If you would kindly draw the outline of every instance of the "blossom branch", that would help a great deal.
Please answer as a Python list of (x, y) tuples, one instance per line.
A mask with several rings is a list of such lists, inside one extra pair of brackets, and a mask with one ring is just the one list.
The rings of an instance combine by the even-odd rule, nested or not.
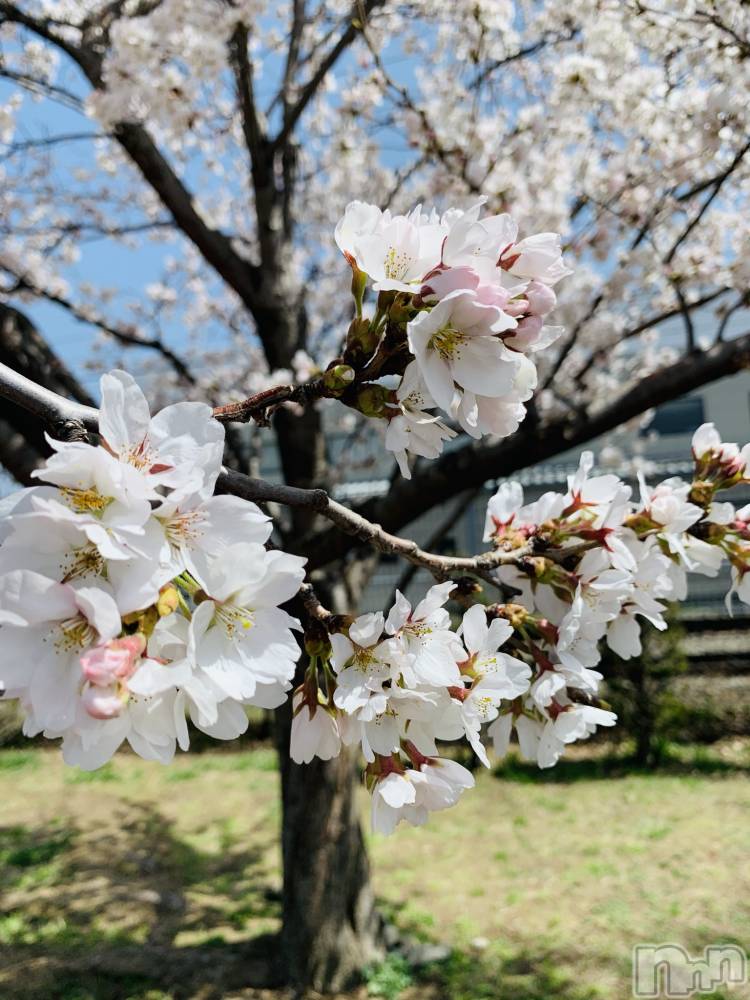
[[(651, 316), (631, 327), (621, 334), (621, 340), (631, 339), (668, 320), (682, 314), (683, 308), (679, 305)], [(585, 377), (593, 367), (606, 357), (607, 349), (602, 348), (592, 352), (584, 364), (575, 376), (575, 382), (578, 387), (582, 386)], [(728, 288), (722, 287), (686, 303), (686, 308), (690, 310), (696, 310), (714, 301), (729, 292)]]
[[(209, 265), (220, 275), (250, 309), (257, 305), (257, 297), (254, 291), (257, 284), (257, 269), (239, 256), (232, 247), (231, 239), (224, 233), (209, 226), (196, 209), (194, 197), (166, 159), (145, 127), (131, 122), (120, 122), (114, 128), (113, 137), (139, 170), (144, 180), (154, 191), (186, 237), (195, 245)], [(33, 17), (21, 10), (17, 4), (0, 0), (0, 20), (19, 24), (63, 51), (77, 64), (93, 87), (103, 88), (101, 38), (95, 44), (76, 46), (53, 31), (49, 19)]]
[(214, 407), (214, 418), (223, 423), (236, 422), (245, 423), (252, 419), (261, 419), (271, 407), (287, 402), (294, 402), (304, 404), (325, 394), (325, 388), (320, 380), (313, 380), (312, 382), (300, 384), (282, 384), (259, 392), (241, 401)]
[[(495, 586), (493, 571), (502, 565), (516, 564), (533, 553), (530, 545), (508, 551), (500, 549), (470, 557), (441, 556), (421, 549), (416, 542), (393, 534), (334, 500), (323, 490), (303, 489), (283, 484), (272, 484), (228, 469), (219, 476), (216, 492), (230, 494), (256, 502), (276, 502), (287, 506), (306, 508), (321, 514), (343, 532), (367, 544), (382, 554), (396, 555), (428, 571), (438, 580), (445, 580), (455, 575), (475, 575)], [(74, 402), (40, 386), (0, 363), (0, 395), (39, 417), (61, 436), (69, 439), (76, 434), (81, 435), (98, 429), (98, 412), (95, 408)], [(560, 561), (581, 548), (560, 549), (550, 557)]]
[(0, 261), (0, 268), (17, 280), (13, 291), (26, 291), (60, 306), (68, 312), (79, 322), (94, 326), (125, 346), (155, 350), (171, 365), (180, 380), (192, 386), (197, 382), (186, 362), (158, 337), (147, 337), (134, 332), (132, 328), (116, 325), (108, 322), (101, 317), (93, 314), (90, 309), (84, 309), (74, 302), (61, 294), (40, 287), (32, 283), (28, 276), (10, 267), (6, 261)]
[(675, 240), (664, 258), (664, 263), (669, 264), (673, 259), (682, 243), (686, 240), (701, 220), (719, 194), (723, 186), (740, 164), (750, 149), (750, 139), (746, 144), (740, 149), (726, 169), (714, 178), (710, 185), (712, 189), (709, 195), (703, 202), (698, 210)]
[(331, 631), (331, 628), (336, 617), (333, 613), (323, 606), (316, 593), (311, 583), (306, 581), (301, 585), (298, 595), (307, 615), (311, 621), (315, 622), (323, 626), (327, 631)]
[[(481, 487), (477, 487), (467, 491), (459, 497), (458, 501), (450, 510), (445, 518), (431, 535), (425, 547), (430, 550), (438, 546), (446, 534), (457, 522), (476, 498)], [(387, 606), (394, 604), (396, 591), (405, 592), (419, 567), (416, 563), (412, 563), (405, 568), (394, 587)]]
[[(397, 482), (386, 497), (369, 499), (359, 510), (364, 517), (397, 531), (424, 512), (425, 496), (432, 507), (442, 503), (468, 488), (527, 467), (591, 440), (653, 407), (672, 400), (698, 387), (750, 366), (750, 330), (742, 335), (682, 358), (675, 364), (658, 369), (599, 412), (586, 418), (573, 417), (529, 430), (523, 428), (512, 437), (490, 445), (472, 442), (445, 453), (418, 472), (411, 480)], [(333, 532), (322, 532), (309, 552), (310, 566), (314, 568), (326, 565), (345, 556), (352, 545)]]
[[(510, 550), (496, 550), (469, 557), (442, 556), (422, 549), (416, 542), (390, 533), (334, 500), (323, 490), (307, 490), (281, 484), (273, 484), (235, 472), (224, 471), (219, 478), (216, 490), (258, 502), (275, 502), (287, 506), (309, 508), (331, 521), (340, 531), (365, 543), (382, 554), (395, 555), (431, 573), (436, 580), (443, 581), (455, 576), (474, 575), (498, 587), (492, 571), (503, 565), (518, 564), (535, 552), (530, 545)], [(570, 556), (578, 554), (596, 543), (585, 542), (555, 550), (544, 551), (546, 556), (556, 562), (562, 562)]]
[(489, 80), (497, 70), (503, 68), (512, 63), (535, 55), (545, 48), (574, 40), (580, 33), (580, 26), (571, 24), (567, 31), (559, 33), (550, 32), (544, 33), (537, 41), (521, 47), (500, 59), (494, 60), (482, 69), (469, 84), (469, 89), (474, 90)]

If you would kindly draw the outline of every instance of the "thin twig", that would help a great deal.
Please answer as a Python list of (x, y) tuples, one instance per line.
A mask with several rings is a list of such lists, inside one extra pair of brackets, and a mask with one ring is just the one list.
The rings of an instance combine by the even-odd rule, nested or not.
[(342, 54), (353, 42), (366, 23), (366, 19), (379, 7), (383, 5), (386, 0), (364, 0), (364, 3), (355, 5), (349, 17), (349, 22), (337, 41), (324, 57), (310, 79), (302, 88), (295, 104), (285, 113), (283, 126), (272, 142), (273, 151), (281, 149), (285, 145), (301, 116), (317, 92), (323, 80)]
[(245, 423), (264, 414), (271, 407), (287, 402), (307, 403), (326, 394), (326, 389), (320, 378), (310, 382), (299, 384), (283, 384), (269, 388), (237, 402), (215, 407), (213, 413), (215, 419), (222, 423), (237, 422)]
[[(469, 490), (459, 497), (457, 503), (453, 506), (444, 520), (439, 524), (426, 543), (426, 548), (431, 551), (441, 542), (444, 536), (469, 507), (483, 487), (480, 486)], [(403, 571), (395, 585), (389, 599), (387, 606), (391, 606), (395, 600), (396, 590), (404, 593), (418, 570), (418, 566), (411, 562)]]

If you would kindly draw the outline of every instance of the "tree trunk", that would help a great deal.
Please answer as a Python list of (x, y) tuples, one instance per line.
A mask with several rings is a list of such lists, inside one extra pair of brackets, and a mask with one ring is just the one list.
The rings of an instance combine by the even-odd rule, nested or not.
[[(290, 759), (291, 701), (276, 711), (276, 733), (281, 775), (282, 809), (283, 914), (280, 957), (282, 979), (295, 988), (337, 992), (359, 979), (364, 966), (378, 957), (379, 921), (375, 911), (368, 862), (356, 799), (355, 764), (349, 752), (327, 763), (316, 759), (308, 765), (297, 765)], [(261, 254), (265, 263), (264, 282), (259, 291), (264, 305), (253, 313), (270, 368), (290, 367), (295, 350), (306, 347), (307, 324), (304, 291), (300, 286), (288, 233), (271, 222), (279, 207), (278, 200), (271, 196), (257, 199)], [(329, 474), (321, 412), (316, 406), (307, 407), (302, 413), (281, 406), (273, 419), (284, 482), (303, 488), (326, 485)], [(305, 542), (313, 532), (316, 516), (311, 510), (291, 509), (291, 528), (282, 539), (284, 548), (306, 557)], [(334, 593), (317, 590), (326, 604), (336, 610), (352, 610), (356, 601), (347, 608), (336, 608)], [(299, 662), (295, 684), (302, 682), (304, 662)]]
[[(276, 734), (281, 776), (282, 816), (283, 914), (280, 955), (280, 977), (295, 988), (331, 992), (345, 989), (358, 981), (365, 966), (383, 957), (382, 923), (377, 913), (370, 881), (370, 868), (361, 825), (358, 798), (358, 763), (354, 751), (344, 748), (340, 756), (330, 761), (313, 760), (310, 764), (298, 765), (290, 759), (291, 699), (276, 712)], [(340, 611), (347, 600), (349, 611), (356, 606), (367, 578), (367, 571), (342, 573), (334, 584), (317, 583), (318, 594), (328, 606)], [(295, 684), (301, 682), (306, 666), (304, 654), (298, 666)]]
[(379, 944), (380, 923), (374, 906), (369, 867), (356, 798), (355, 763), (348, 752), (327, 763), (316, 759), (308, 765), (297, 765), (288, 757), (288, 740), (291, 717), (288, 711), (278, 724), (283, 814), (282, 849), (284, 875), (283, 890), (283, 920), (280, 961), (283, 980), (297, 988), (311, 988), (322, 992), (343, 990), (359, 980), (363, 967), (382, 956)]
[(634, 690), (634, 708), (636, 719), (636, 732), (635, 763), (641, 767), (651, 767), (654, 761), (655, 738), (654, 695), (648, 680), (646, 667), (642, 657), (632, 666), (632, 675)]

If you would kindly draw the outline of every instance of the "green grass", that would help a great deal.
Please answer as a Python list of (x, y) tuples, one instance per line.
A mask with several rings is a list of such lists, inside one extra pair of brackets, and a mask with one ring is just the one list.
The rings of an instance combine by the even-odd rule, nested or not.
[[(727, 747), (671, 749), (664, 768), (656, 773), (632, 770), (624, 753), (600, 753), (565, 763), (557, 773), (536, 771), (512, 757), (492, 773), (478, 774), (478, 786), (457, 808), (434, 815), (423, 829), (400, 828), (392, 839), (368, 835), (380, 909), (413, 943), (449, 945), (448, 958), (412, 965), (397, 952), (367, 970), (363, 986), (348, 998), (396, 1000), (629, 1000), (630, 953), (637, 941), (678, 941), (695, 953), (718, 941), (750, 946), (750, 790), (747, 743)], [(278, 775), (273, 750), (265, 747), (234, 753), (219, 751), (184, 756), (167, 769), (124, 755), (90, 777), (63, 768), (57, 754), (36, 749), (0, 751), (0, 997), (27, 1000), (287, 1000), (287, 995), (264, 988), (280, 919)], [(714, 1000), (749, 1000), (742, 987), (714, 995)]]
[(0, 751), (0, 773), (16, 771), (23, 769), (33, 769), (39, 766), (41, 759), (39, 752), (34, 750), (22, 750), (6, 749)]
[(560, 957), (543, 952), (522, 953), (502, 955), (498, 954), (480, 958), (470, 953), (456, 951), (445, 961), (426, 968), (419, 977), (425, 985), (437, 987), (441, 995), (454, 1000), (563, 1000), (602, 1000), (602, 996), (595, 987), (578, 984), (575, 976), (562, 966)]
[(364, 975), (368, 994), (373, 997), (380, 997), (386, 1000), (397, 1000), (414, 981), (414, 975), (408, 963), (404, 958), (397, 955), (387, 957), (381, 964), (365, 969)]
[(104, 783), (116, 781), (120, 780), (120, 775), (116, 770), (113, 764), (110, 762), (93, 771), (85, 771), (74, 769), (70, 769), (65, 775), (64, 779), (66, 784), (81, 784)]

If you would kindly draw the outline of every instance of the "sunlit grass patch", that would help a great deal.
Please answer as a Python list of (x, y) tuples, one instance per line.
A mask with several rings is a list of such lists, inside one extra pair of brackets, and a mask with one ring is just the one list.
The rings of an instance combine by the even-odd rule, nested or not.
[(382, 962), (374, 966), (365, 969), (364, 976), (369, 996), (383, 998), (383, 1000), (397, 1000), (402, 994), (414, 981), (414, 974), (405, 958), (398, 955), (390, 955)]
[(605, 1000), (605, 995), (596, 988), (577, 982), (557, 956), (542, 950), (502, 954), (497, 952), (488, 954), (466, 950), (454, 950), (448, 959), (427, 967), (419, 972), (420, 982), (438, 987), (438, 996), (458, 1000), (553, 1000)]
[(0, 773), (16, 771), (23, 769), (35, 769), (40, 765), (41, 761), (40, 754), (35, 750), (5, 749), (0, 751)]
[[(477, 773), (478, 788), (456, 808), (435, 814), (424, 829), (401, 827), (393, 838), (370, 837), (376, 891), (385, 917), (428, 952), (435, 944), (453, 949), (445, 961), (412, 965), (400, 954), (369, 970), (367, 983), (347, 998), (365, 1000), (367, 995), (420, 1000), (629, 1000), (630, 953), (637, 941), (676, 940), (696, 954), (709, 942), (750, 943), (750, 902), (747, 862), (750, 787), (740, 754), (715, 746), (692, 756), (685, 747), (658, 773), (634, 771), (618, 757), (608, 775), (602, 761), (570, 761), (564, 780), (556, 781), (511, 759), (507, 774)], [(0, 770), (0, 796), (10, 819), (0, 837), (0, 949), (0, 997), (15, 1000), (68, 1000), (78, 990), (83, 1000), (211, 1000), (223, 996), (246, 1000), (288, 1000), (284, 993), (245, 991), (245, 949), (279, 930), (281, 917), (278, 783), (274, 751), (266, 747), (237, 752), (217, 751), (179, 757), (168, 769), (125, 754), (114, 759), (104, 780), (70, 780), (56, 753), (29, 750), (38, 761)], [(88, 956), (98, 956), (113, 973), (97, 982), (87, 967)], [(267, 963), (271, 949), (264, 943), (259, 961)], [(739, 989), (725, 997), (749, 1000)]]
[(84, 784), (114, 782), (120, 780), (121, 776), (113, 764), (110, 762), (97, 769), (92, 771), (86, 771), (78, 769), (70, 769), (65, 772), (65, 779), (66, 784)]

